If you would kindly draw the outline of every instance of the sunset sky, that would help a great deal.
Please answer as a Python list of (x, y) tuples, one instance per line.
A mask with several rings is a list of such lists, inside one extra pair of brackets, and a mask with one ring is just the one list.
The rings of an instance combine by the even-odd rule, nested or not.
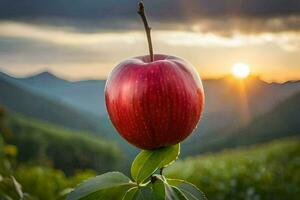
[[(250, 66), (252, 73), (257, 74), (267, 81), (284, 81), (292, 79), (300, 79), (300, 0), (294, 0), (154, 0), (144, 0), (152, 31), (154, 52), (175, 55), (186, 59), (192, 63), (203, 77), (217, 77), (229, 74), (234, 63), (244, 63)], [(113, 67), (122, 60), (131, 57), (149, 53), (142, 23), (136, 12), (137, 0), (92, 0), (88, 1), (72, 0), (28, 0), (24, 1), (16, 0), (0, 0), (0, 70), (14, 75), (21, 76), (47, 70), (59, 75), (70, 79), (105, 78)]]

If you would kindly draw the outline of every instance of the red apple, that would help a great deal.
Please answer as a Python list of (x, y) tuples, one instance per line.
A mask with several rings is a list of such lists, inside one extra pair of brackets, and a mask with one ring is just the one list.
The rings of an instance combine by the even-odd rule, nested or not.
[(153, 62), (150, 61), (150, 56), (142, 56), (129, 59), (122, 62), (114, 68), (108, 78), (105, 89), (105, 97), (107, 110), (113, 124), (121, 136), (130, 143), (142, 149), (155, 149), (176, 144), (182, 141), (191, 134), (198, 122), (203, 108), (204, 98), (204, 93), (200, 77), (191, 64), (180, 58), (172, 56), (155, 54)]

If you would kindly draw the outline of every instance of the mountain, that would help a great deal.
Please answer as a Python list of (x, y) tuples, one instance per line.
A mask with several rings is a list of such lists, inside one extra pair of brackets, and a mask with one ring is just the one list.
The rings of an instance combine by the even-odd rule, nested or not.
[[(227, 76), (219, 79), (214, 79), (204, 80), (203, 83), (206, 99), (205, 100), (204, 112), (198, 126), (192, 135), (182, 143), (182, 156), (193, 154), (203, 153), (207, 151), (214, 151), (222, 149), (226, 147), (225, 141), (229, 143), (231, 138), (229, 135), (248, 124), (257, 117), (261, 116), (269, 112), (279, 104), (298, 92), (300, 92), (300, 81), (291, 81), (284, 83), (268, 83), (255, 76), (251, 76), (243, 80), (239, 80), (231, 76)], [(218, 148), (216, 146), (223, 140), (224, 140)], [(254, 138), (257, 136), (248, 136)], [(272, 138), (275, 138), (275, 133)]]
[(292, 81), (280, 84), (281, 83), (269, 83), (262, 81), (259, 77), (255, 76), (251, 76), (243, 80), (239, 80), (231, 76), (227, 76), (220, 79), (216, 79), (206, 80), (203, 82), (204, 88), (206, 92), (206, 103), (207, 112), (211, 113), (223, 111), (229, 112), (231, 110), (241, 109), (238, 107), (242, 105), (243, 102), (248, 107), (250, 115), (256, 115), (269, 110), (274, 106), (286, 98), (298, 91), (300, 91), (300, 81)]
[[(94, 132), (99, 132), (104, 130), (99, 124), (98, 119), (90, 113), (86, 113), (79, 110), (56, 100), (39, 95), (19, 85), (13, 84), (12, 82), (2, 78), (0, 81), (0, 104), (6, 107), (10, 111), (24, 114), (24, 115), (46, 121), (63, 126), (74, 129), (81, 130), (86, 130)], [(28, 79), (35, 83), (40, 82), (38, 79)]]
[[(126, 142), (116, 133), (109, 120), (107, 114), (105, 116), (101, 117), (95, 114), (98, 106), (99, 109), (102, 102), (104, 110), (104, 100), (98, 101), (104, 93), (100, 91), (102, 86), (104, 88), (105, 81), (82, 81), (73, 83), (59, 78), (48, 72), (44, 72), (32, 77), (24, 78), (17, 78), (9, 76), (3, 73), (0, 73), (0, 106), (2, 105), (10, 111), (16, 112), (32, 118), (45, 121), (68, 128), (75, 130), (85, 130), (115, 141), (120, 145), (124, 153), (127, 153), (125, 158), (129, 160), (137, 153), (137, 149)], [(84, 105), (90, 108), (93, 112), (88, 111), (79, 105)], [(88, 102), (92, 100), (92, 104)]]
[(222, 150), (226, 148), (232, 148), (265, 142), (278, 138), (293, 136), (300, 136), (300, 92), (280, 103), (274, 108), (270, 111), (266, 113), (256, 117), (246, 125), (240, 128), (234, 130), (230, 129), (226, 129), (210, 134), (205, 135), (197, 141), (194, 141), (193, 145), (194, 144), (189, 153), (197, 154), (207, 152), (218, 151)]
[[(205, 92), (205, 108), (201, 123), (197, 132), (206, 133), (214, 131), (226, 127), (234, 125), (239, 125), (244, 117), (246, 121), (252, 118), (270, 110), (276, 105), (296, 92), (300, 90), (300, 81), (288, 82), (282, 84), (276, 83), (269, 83), (262, 81), (258, 76), (252, 76), (247, 79), (242, 81), (231, 76), (227, 76), (219, 79), (211, 79), (203, 80), (203, 84)], [(104, 121), (108, 122), (104, 124), (109, 124), (105, 107), (104, 98), (104, 94), (105, 80), (89, 80), (72, 82), (59, 78), (49, 72), (46, 72), (24, 78), (18, 78), (10, 77), (4, 74), (1, 75), (9, 80), (17, 83), (33, 91), (46, 96), (60, 100), (78, 109), (90, 112), (96, 115), (100, 115)], [(111, 125), (107, 125), (106, 129), (112, 129)]]
[(103, 80), (92, 80), (72, 82), (62, 79), (56, 76), (49, 72), (43, 72), (33, 76), (22, 78), (16, 78), (0, 72), (0, 78), (7, 80), (20, 85), (34, 92), (47, 97), (48, 98), (57, 99), (74, 107), (83, 111), (87, 111), (95, 115), (100, 116), (106, 116), (105, 111), (103, 91), (104, 91), (105, 81)]
[[(191, 136), (187, 140), (183, 142), (183, 148), (188, 150), (193, 146), (205, 135), (209, 137), (217, 132), (228, 130), (231, 132), (247, 124), (253, 119), (270, 111), (277, 105), (300, 90), (300, 81), (292, 81), (284, 83), (268, 83), (255, 76), (251, 76), (243, 80), (237, 79), (231, 76), (226, 76), (218, 79), (209, 79), (203, 80), (203, 84), (205, 92), (205, 101), (204, 112), (197, 128)], [(0, 79), (4, 79), (14, 84), (21, 86), (34, 93), (56, 101), (60, 101), (86, 113), (86, 111), (99, 118), (98, 123), (103, 129), (105, 133), (112, 139), (116, 140), (128, 151), (133, 155), (136, 151), (132, 148), (116, 133), (109, 120), (106, 112), (104, 100), (104, 94), (105, 80), (100, 80), (68, 81), (58, 77), (49, 72), (45, 72), (24, 78), (17, 78), (9, 76), (0, 72)]]

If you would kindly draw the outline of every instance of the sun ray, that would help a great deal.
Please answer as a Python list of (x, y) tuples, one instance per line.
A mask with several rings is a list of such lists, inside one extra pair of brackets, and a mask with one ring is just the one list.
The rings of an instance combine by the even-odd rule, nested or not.
[(242, 124), (246, 124), (249, 120), (250, 118), (249, 107), (247, 91), (248, 82), (246, 79), (250, 74), (250, 69), (248, 65), (244, 63), (237, 63), (232, 66), (232, 70), (231, 71), (234, 77), (238, 78), (237, 83), (238, 93), (237, 93), (239, 100), (239, 102), (237, 106), (239, 106), (239, 110), (241, 115), (241, 122)]

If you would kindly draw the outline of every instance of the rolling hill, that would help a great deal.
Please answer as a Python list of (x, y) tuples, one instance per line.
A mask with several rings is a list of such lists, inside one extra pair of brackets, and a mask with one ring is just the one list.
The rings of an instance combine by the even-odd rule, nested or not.
[(197, 154), (207, 152), (219, 151), (228, 148), (232, 148), (265, 142), (278, 138), (293, 136), (300, 136), (300, 92), (280, 103), (276, 107), (270, 111), (254, 118), (253, 120), (246, 125), (237, 129), (232, 129), (230, 128), (221, 130), (214, 133), (205, 135), (198, 140), (193, 142), (193, 147), (189, 148), (189, 154)]
[[(0, 132), (5, 139), (7, 143), (15, 145), (18, 149), (17, 157), (19, 162), (30, 164), (36, 164), (63, 170), (68, 175), (74, 174), (77, 170), (92, 169), (100, 173), (102, 173), (112, 169), (116, 169), (120, 167), (121, 161), (123, 155), (115, 142), (91, 134), (86, 132), (71, 131), (62, 127), (51, 124), (38, 120), (10, 113), (7, 118), (0, 117), (0, 124), (6, 123), (6, 127), (0, 127)], [(10, 134), (4, 134), (8, 129)]]

